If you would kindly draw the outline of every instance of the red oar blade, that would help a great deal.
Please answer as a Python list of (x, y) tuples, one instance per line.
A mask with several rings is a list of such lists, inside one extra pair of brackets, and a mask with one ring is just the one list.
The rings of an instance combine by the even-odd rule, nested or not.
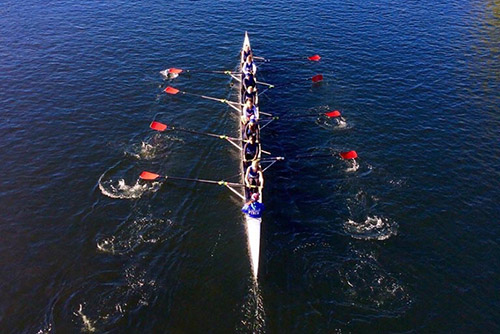
[(160, 175), (150, 172), (144, 171), (140, 174), (140, 178), (144, 180), (147, 180), (151, 181), (156, 179), (160, 177)]
[(169, 68), (168, 71), (168, 73), (179, 74), (184, 71), (181, 69), (173, 68)]
[(308, 57), (309, 60), (314, 61), (318, 61), (322, 58), (320, 56), (316, 54), (317, 55), (315, 55)]
[(358, 156), (356, 152), (357, 151), (351, 150), (353, 151), (341, 152), (339, 154), (342, 158), (347, 160), (350, 159), (356, 159)]
[(317, 75), (316, 75), (311, 78), (312, 82), (317, 83), (315, 82), (319, 82), (323, 80), (323, 75), (319, 74)]
[(325, 113), (326, 116), (330, 118), (334, 118), (342, 116), (341, 115), (341, 113), (337, 110), (336, 110), (329, 112)]
[(167, 129), (167, 125), (159, 122), (154, 121), (150, 124), (150, 128), (157, 131), (165, 131)]
[(164, 91), (169, 94), (173, 94), (174, 95), (180, 92), (179, 91), (179, 90), (170, 86), (168, 86)]

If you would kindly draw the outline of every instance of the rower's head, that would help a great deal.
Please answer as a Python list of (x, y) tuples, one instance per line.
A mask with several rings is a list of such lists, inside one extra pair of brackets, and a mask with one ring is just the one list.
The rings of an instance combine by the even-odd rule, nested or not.
[(257, 191), (256, 193), (253, 193), (251, 197), (252, 201), (258, 201), (260, 197), (260, 195)]
[(255, 136), (251, 136), (249, 139), (249, 141), (251, 144), (255, 144), (256, 142), (256, 137)]
[(253, 106), (253, 102), (251, 98), (247, 98), (246, 100), (246, 104), (248, 107), (252, 107)]
[(251, 63), (253, 60), (253, 58), (251, 54), (249, 56), (248, 54), (246, 61), (247, 63)]
[(254, 86), (248, 86), (247, 89), (247, 93), (249, 93), (249, 94), (253, 93), (255, 89), (254, 90)]
[(259, 169), (260, 167), (259, 161), (260, 160), (256, 159), (252, 161), (252, 165), (251, 165), (253, 169)]

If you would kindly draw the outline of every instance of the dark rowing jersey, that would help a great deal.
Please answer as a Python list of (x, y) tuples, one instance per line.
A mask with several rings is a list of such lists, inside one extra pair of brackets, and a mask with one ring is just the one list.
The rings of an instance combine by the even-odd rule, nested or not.
[(247, 143), (245, 146), (245, 152), (244, 152), (246, 161), (247, 160), (252, 160), (256, 157), (258, 149), (258, 145), (257, 143), (251, 144), (253, 143)]
[(242, 209), (242, 212), (249, 216), (249, 217), (258, 219), (261, 218), (263, 210), (265, 209), (264, 205), (261, 203), (256, 201), (249, 204), (245, 204)]
[(257, 91), (255, 90), (251, 93), (247, 93), (249, 92), (245, 91), (244, 96), (244, 100), (245, 102), (248, 98), (249, 99), (254, 103), (255, 103), (257, 94)]
[(245, 90), (250, 86), (254, 86), (255, 88), (256, 82), (256, 81), (253, 75), (246, 75), (243, 80), (243, 83)]
[(243, 50), (243, 57), (242, 59), (246, 62), (247, 57), (252, 54), (252, 52), (250, 48), (248, 51)]
[(258, 130), (257, 126), (255, 129), (250, 129), (252, 128), (248, 125), (245, 129), (244, 135), (245, 133), (245, 138), (243, 139), (250, 139), (250, 137), (256, 137), (254, 138), (258, 139)]

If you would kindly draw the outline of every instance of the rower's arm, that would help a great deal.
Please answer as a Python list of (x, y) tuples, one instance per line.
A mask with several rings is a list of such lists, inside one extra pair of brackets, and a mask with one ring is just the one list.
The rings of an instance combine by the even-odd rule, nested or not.
[(245, 173), (245, 175), (244, 180), (247, 187), (251, 186), (250, 185), (248, 181), (249, 169), (250, 168), (252, 167), (248, 167)]

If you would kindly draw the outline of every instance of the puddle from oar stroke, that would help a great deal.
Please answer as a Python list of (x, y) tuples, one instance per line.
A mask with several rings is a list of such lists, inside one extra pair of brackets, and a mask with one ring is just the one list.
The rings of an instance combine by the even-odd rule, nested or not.
[(124, 150), (124, 155), (133, 157), (138, 160), (148, 160), (161, 159), (165, 158), (170, 151), (171, 151), (174, 144), (183, 144), (184, 140), (174, 136), (157, 133), (145, 141), (141, 142), (141, 144), (135, 144), (128, 148)]
[(68, 303), (78, 305), (78, 309), (72, 313), (78, 318), (77, 323), (81, 323), (81, 331), (85, 333), (104, 332), (104, 328), (110, 328), (116, 325), (124, 317), (131, 312), (136, 312), (140, 309), (148, 307), (150, 301), (157, 291), (156, 280), (150, 277), (146, 270), (141, 270), (137, 266), (133, 265), (124, 270), (122, 278), (118, 281), (111, 281), (106, 279), (104, 273), (102, 278), (103, 282), (97, 283), (93, 280), (89, 280), (77, 291), (73, 292)]
[(101, 177), (99, 180), (99, 188), (103, 194), (111, 198), (120, 199), (136, 199), (141, 197), (144, 193), (149, 192), (155, 192), (160, 188), (161, 182), (148, 182), (137, 180), (135, 184), (131, 185), (127, 185), (124, 179), (119, 179), (118, 181), (110, 180), (103, 180), (101, 175)]
[(132, 220), (132, 222), (126, 221), (117, 228), (113, 235), (101, 238), (96, 243), (97, 249), (101, 252), (116, 255), (123, 255), (132, 253), (141, 247), (147, 245), (151, 245), (160, 243), (170, 237), (169, 230), (173, 223), (168, 219), (163, 219), (148, 217), (143, 217)]
[(371, 217), (368, 216), (364, 221), (356, 221), (349, 219), (344, 223), (344, 228), (345, 232), (355, 239), (368, 240), (384, 240), (394, 235), (397, 235), (398, 227), (397, 223), (388, 219), (389, 218), (375, 216)]
[(342, 289), (344, 296), (350, 304), (361, 309), (371, 310), (388, 314), (401, 314), (407, 311), (412, 302), (411, 298), (402, 284), (392, 275), (384, 270), (378, 262), (373, 254), (354, 250), (354, 254), (343, 263), (339, 269), (339, 274), (343, 285)]

